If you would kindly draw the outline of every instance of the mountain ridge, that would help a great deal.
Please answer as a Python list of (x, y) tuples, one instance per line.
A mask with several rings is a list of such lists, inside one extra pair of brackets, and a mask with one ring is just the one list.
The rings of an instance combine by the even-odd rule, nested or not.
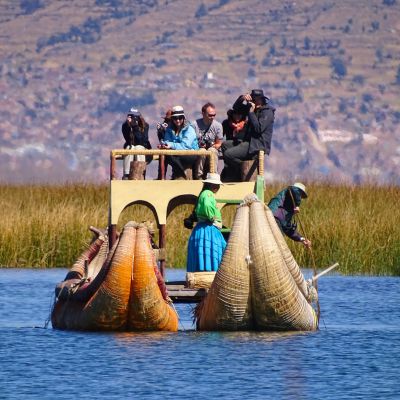
[[(70, 180), (107, 181), (110, 149), (122, 147), (121, 125), (130, 106), (139, 107), (148, 122), (153, 146), (157, 143), (155, 127), (167, 107), (182, 103), (190, 119), (199, 118), (201, 105), (210, 100), (217, 105), (217, 118), (222, 122), (228, 109), (240, 93), (262, 87), (277, 108), (271, 156), (266, 159), (266, 177), (271, 180), (318, 179), (355, 183), (373, 181), (399, 184), (400, 144), (400, 106), (399, 102), (400, 74), (400, 6), (396, 0), (330, 1), (245, 1), (236, 0), (204, 1), (130, 1), (124, 0), (62, 1), (38, 0), (34, 2), (4, 2), (0, 7), (1, 64), (0, 69), (0, 107), (3, 116), (0, 120), (0, 178), (4, 183), (59, 182)], [(152, 162), (150, 177), (157, 167)]]

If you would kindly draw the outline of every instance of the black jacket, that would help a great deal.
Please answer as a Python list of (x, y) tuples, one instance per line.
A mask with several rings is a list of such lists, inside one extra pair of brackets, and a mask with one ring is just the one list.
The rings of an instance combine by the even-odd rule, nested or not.
[(233, 105), (233, 109), (237, 110), (248, 116), (248, 121), (246, 125), (246, 133), (245, 140), (250, 142), (249, 149), (249, 155), (256, 155), (260, 150), (264, 150), (266, 154), (270, 154), (274, 120), (275, 109), (269, 104), (264, 105), (252, 112), (249, 111), (249, 106), (244, 104), (240, 96)]
[(122, 133), (125, 140), (124, 149), (129, 146), (136, 145), (142, 145), (147, 149), (151, 148), (148, 137), (149, 125), (146, 123), (144, 127), (144, 131), (141, 132), (138, 125), (130, 125), (125, 121), (122, 126)]

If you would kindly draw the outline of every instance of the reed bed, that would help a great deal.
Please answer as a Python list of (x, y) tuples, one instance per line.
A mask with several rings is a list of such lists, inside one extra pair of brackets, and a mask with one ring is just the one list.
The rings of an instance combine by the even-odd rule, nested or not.
[[(305, 228), (304, 236), (311, 238), (313, 245), (312, 252), (305, 250), (302, 245), (288, 240), (288, 244), (300, 266), (324, 268), (337, 261), (340, 265), (339, 270), (343, 274), (400, 275), (400, 208), (395, 206), (400, 196), (400, 188), (396, 186), (377, 186), (372, 184), (361, 186), (351, 186), (326, 183), (307, 183), (309, 198), (302, 202), (299, 228)], [(60, 186), (22, 186), (0, 185), (0, 265), (4, 267), (69, 267), (91, 240), (90, 225), (106, 229), (108, 217), (108, 185), (67, 184)], [(167, 254), (168, 266), (184, 267), (186, 263), (186, 248), (190, 231), (183, 227), (183, 218), (189, 215), (193, 207), (188, 205), (176, 208), (167, 219)], [(122, 212), (119, 223), (120, 228), (129, 220), (143, 221), (147, 220), (155, 222), (152, 212), (144, 206), (135, 205)], [(265, 199), (269, 199), (286, 185), (275, 183), (266, 187)], [(230, 226), (236, 207), (230, 206), (223, 210), (224, 224)]]

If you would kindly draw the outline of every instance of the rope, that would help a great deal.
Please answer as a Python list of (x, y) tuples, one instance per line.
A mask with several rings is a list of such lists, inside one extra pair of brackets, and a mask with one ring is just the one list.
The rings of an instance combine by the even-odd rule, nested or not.
[(51, 302), (50, 303), (48, 316), (45, 321), (44, 325), (44, 329), (48, 329), (48, 326), (51, 320), (51, 316), (56, 300), (57, 300), (56, 297), (55, 292), (54, 294), (51, 298)]
[(185, 331), (185, 328), (175, 307), (173, 302), (171, 301), (169, 304), (171, 305), (173, 309), (177, 316), (178, 320), (178, 325), (180, 324), (183, 331)]

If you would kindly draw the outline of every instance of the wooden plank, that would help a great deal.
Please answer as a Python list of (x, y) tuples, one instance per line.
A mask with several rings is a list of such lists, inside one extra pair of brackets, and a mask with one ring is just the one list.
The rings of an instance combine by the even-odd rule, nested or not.
[(175, 303), (198, 303), (206, 296), (207, 292), (205, 289), (190, 289), (185, 287), (186, 282), (178, 281), (174, 282), (166, 282), (168, 294), (171, 299)]

